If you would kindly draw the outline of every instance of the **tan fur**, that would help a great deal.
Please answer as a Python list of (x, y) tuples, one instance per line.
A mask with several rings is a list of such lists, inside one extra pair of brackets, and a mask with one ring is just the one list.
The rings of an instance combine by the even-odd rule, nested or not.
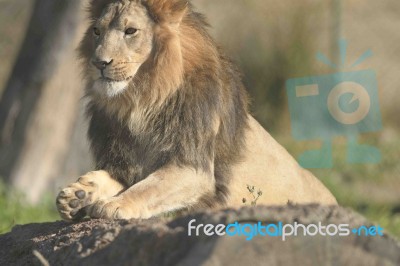
[[(118, 219), (143, 218), (149, 218), (157, 214), (183, 209), (189, 206), (195, 206), (204, 193), (212, 193), (214, 189), (214, 180), (210, 175), (202, 172), (197, 172), (193, 169), (187, 168), (181, 168), (173, 165), (164, 168), (152, 174), (144, 180), (133, 186), (120, 195), (106, 199), (98, 201), (87, 209), (90, 216), (94, 218), (99, 218), (104, 217)], [(179, 175), (179, 185), (174, 182)]]
[(302, 204), (311, 203), (318, 203), (330, 205), (337, 204), (336, 200), (328, 190), (323, 186), (321, 182), (308, 171), (300, 167), (290, 154), (267, 133), (259, 124), (255, 119), (249, 116), (250, 127), (246, 134), (246, 143), (248, 152), (241, 163), (235, 166), (233, 172), (235, 176), (230, 186), (231, 195), (229, 199), (229, 205), (234, 206), (241, 206), (243, 198), (252, 199), (247, 189), (247, 185), (255, 186), (256, 188), (261, 190), (263, 194), (257, 202), (258, 204), (277, 205), (283, 205), (289, 202)]
[[(111, 123), (114, 116), (119, 122), (103, 129), (112, 131), (117, 126), (124, 125), (129, 129), (128, 140), (130, 135), (136, 136), (142, 141), (146, 140), (146, 136), (151, 135), (148, 145), (155, 145), (167, 135), (174, 139), (181, 122), (199, 121), (191, 117), (182, 117), (176, 120), (174, 116), (175, 109), (165, 109), (166, 104), (182, 89), (193, 90), (185, 97), (205, 97), (199, 101), (217, 101), (218, 109), (209, 110), (208, 125), (193, 124), (193, 128), (208, 128), (200, 140), (194, 139), (197, 135), (184, 135), (180, 148), (199, 147), (211, 139), (223, 142), (206, 159), (201, 168), (183, 164), (172, 160), (137, 182), (129, 176), (117, 177), (103, 171), (91, 172), (63, 190), (57, 198), (57, 207), (62, 217), (67, 220), (78, 219), (86, 214), (94, 218), (147, 218), (169, 211), (181, 209), (196, 209), (202, 206), (223, 207), (243, 207), (242, 199), (249, 196), (247, 185), (255, 186), (263, 192), (257, 204), (282, 205), (289, 203), (307, 203), (338, 204), (331, 193), (309, 172), (301, 168), (297, 163), (247, 112), (247, 98), (233, 68), (223, 57), (211, 38), (205, 31), (204, 24), (198, 14), (193, 14), (186, 0), (92, 0), (90, 8), (92, 22), (81, 44), (80, 51), (84, 67), (84, 74), (87, 84), (87, 95), (91, 102), (93, 116), (97, 115), (105, 119), (98, 121), (91, 117), (97, 127), (103, 127), (102, 123)], [(159, 117), (163, 111), (171, 122), (164, 127), (161, 135), (154, 133), (156, 129), (149, 127), (149, 123)], [(109, 66), (100, 72), (90, 63), (97, 60), (110, 62)], [(126, 27), (135, 27), (140, 30), (133, 36), (123, 35)], [(201, 92), (215, 85), (220, 91), (211, 97), (205, 98), (214, 91)], [(128, 173), (136, 173), (133, 165), (123, 170)], [(105, 164), (101, 152), (95, 152), (101, 163)], [(97, 28), (102, 34), (93, 36), (93, 27)], [(160, 152), (174, 148), (160, 145)], [(192, 151), (185, 155), (197, 158), (196, 151)], [(92, 143), (93, 147), (102, 150), (101, 143)], [(134, 142), (122, 144), (121, 150), (127, 145), (141, 145)], [(163, 121), (156, 121), (153, 126), (158, 127)], [(87, 197), (79, 199), (83, 191)], [(231, 96), (233, 89), (237, 90), (235, 96)], [(125, 131), (115, 131), (122, 136)], [(138, 165), (145, 170), (148, 165)], [(120, 170), (111, 165), (112, 171)], [(210, 80), (218, 81), (211, 86)], [(241, 151), (232, 150), (232, 145)], [(241, 128), (234, 128), (240, 122)], [(233, 139), (238, 143), (230, 144)], [(98, 132), (92, 132), (94, 138)], [(113, 148), (117, 143), (108, 148)]]

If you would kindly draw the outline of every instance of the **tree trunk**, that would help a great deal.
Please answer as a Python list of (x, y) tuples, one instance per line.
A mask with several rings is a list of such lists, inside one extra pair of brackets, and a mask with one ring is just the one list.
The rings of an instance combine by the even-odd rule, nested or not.
[(76, 126), (82, 89), (77, 62), (74, 50), (79, 40), (79, 24), (82, 20), (82, 1), (76, 0), (36, 0), (30, 22), (25, 39), (15, 65), (0, 102), (0, 176), (8, 182), (15, 185), (24, 192), (32, 202), (37, 202), (44, 191), (54, 181), (56, 176), (63, 175), (59, 170), (65, 170), (65, 160), (70, 149), (69, 144)]

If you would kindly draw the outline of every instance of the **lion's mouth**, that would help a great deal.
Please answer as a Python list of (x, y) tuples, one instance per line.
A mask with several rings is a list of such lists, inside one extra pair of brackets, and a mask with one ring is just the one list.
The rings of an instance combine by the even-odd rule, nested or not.
[(119, 82), (124, 82), (129, 81), (134, 77), (130, 76), (124, 79), (114, 79), (104, 76), (103, 76), (98, 79), (98, 80), (104, 82), (110, 83)]

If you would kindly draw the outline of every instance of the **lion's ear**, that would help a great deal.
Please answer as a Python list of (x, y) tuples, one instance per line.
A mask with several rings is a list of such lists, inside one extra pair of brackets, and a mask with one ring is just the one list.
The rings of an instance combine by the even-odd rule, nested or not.
[(150, 12), (153, 16), (156, 22), (165, 22), (173, 24), (180, 24), (182, 20), (188, 11), (189, 7), (189, 3), (188, 0), (145, 0), (145, 2), (148, 7)]

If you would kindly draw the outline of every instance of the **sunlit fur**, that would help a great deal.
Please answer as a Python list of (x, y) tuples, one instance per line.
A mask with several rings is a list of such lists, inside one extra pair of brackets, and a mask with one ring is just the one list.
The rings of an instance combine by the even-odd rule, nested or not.
[[(258, 123), (248, 112), (248, 98), (239, 73), (234, 66), (224, 55), (207, 32), (208, 25), (202, 15), (194, 11), (192, 6), (185, 0), (92, 0), (89, 7), (91, 21), (79, 49), (87, 84), (86, 93), (88, 101), (87, 114), (90, 121), (88, 135), (96, 164), (96, 170), (101, 170), (102, 183), (97, 186), (106, 186), (105, 176), (112, 179), (109, 190), (116, 197), (91, 199), (94, 204), (86, 208), (90, 217), (117, 218), (147, 218), (167, 211), (208, 207), (243, 206), (242, 199), (248, 197), (247, 185), (255, 186), (264, 192), (258, 204), (311, 203), (336, 204), (335, 198), (311, 173), (301, 168), (297, 163)], [(76, 182), (60, 194), (59, 210), (65, 220), (74, 218), (68, 203), (75, 198), (73, 192), (79, 189), (86, 190), (85, 185)], [(102, 73), (90, 63), (95, 59), (103, 59), (110, 63)], [(140, 28), (136, 36), (124, 35), (125, 28), (133, 26)], [(96, 184), (96, 174), (91, 174), (90, 184)], [(115, 180), (123, 187), (122, 194)], [(86, 203), (82, 201), (78, 208), (83, 208)]]

